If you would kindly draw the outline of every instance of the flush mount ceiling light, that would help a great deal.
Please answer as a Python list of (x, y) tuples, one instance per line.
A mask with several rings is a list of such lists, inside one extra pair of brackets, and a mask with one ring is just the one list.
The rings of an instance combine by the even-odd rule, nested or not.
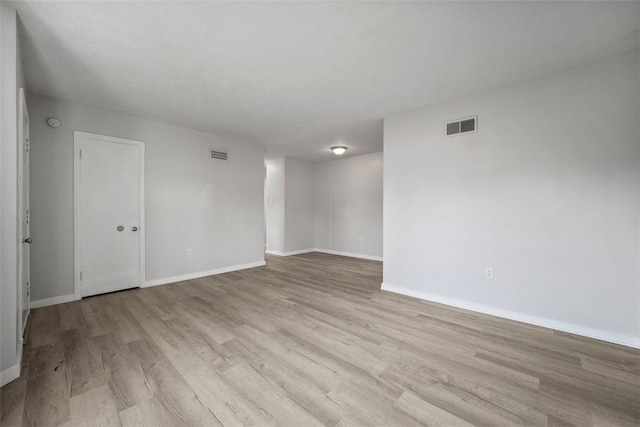
[(333, 146), (335, 147), (331, 147), (331, 149), (333, 152), (335, 154), (339, 156), (343, 155), (347, 150), (349, 148), (345, 146)]

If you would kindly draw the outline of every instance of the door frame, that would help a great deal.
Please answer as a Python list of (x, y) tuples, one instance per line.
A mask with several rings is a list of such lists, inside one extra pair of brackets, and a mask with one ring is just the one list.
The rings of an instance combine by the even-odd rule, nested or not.
[[(23, 231), (23, 221), (28, 220), (24, 214), (24, 168), (25, 144), (24, 125), (26, 120), (27, 126), (27, 133), (26, 138), (29, 139), (29, 128), (30, 124), (25, 92), (24, 88), (19, 88), (19, 95), (18, 124), (18, 158), (17, 173), (19, 182), (18, 195), (18, 239), (17, 243), (18, 249), (17, 253), (18, 259), (17, 284), (18, 298), (17, 328), (19, 344), (18, 351), (22, 352), (22, 342), (29, 315), (28, 312), (23, 324), (22, 314), (24, 309), (23, 302), (23, 270), (24, 258), (23, 253), (24, 239), (31, 236), (24, 236)], [(27, 309), (30, 309), (30, 295), (27, 304)], [(30, 142), (27, 142), (27, 149), (30, 149)]]
[(139, 263), (140, 267), (139, 288), (145, 283), (145, 245), (146, 239), (145, 208), (145, 144), (144, 142), (79, 131), (74, 131), (74, 243), (74, 291), (76, 300), (82, 299), (82, 291), (80, 277), (80, 246), (79, 246), (81, 231), (79, 227), (81, 168), (80, 155), (80, 137), (86, 137), (104, 142), (131, 145), (136, 146), (140, 149), (139, 168), (139, 204), (140, 208), (139, 213), (139, 239), (140, 243), (139, 248)]

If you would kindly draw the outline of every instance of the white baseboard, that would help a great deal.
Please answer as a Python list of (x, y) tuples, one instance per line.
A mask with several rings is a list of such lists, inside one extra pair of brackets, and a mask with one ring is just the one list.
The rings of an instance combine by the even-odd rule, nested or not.
[(20, 376), (20, 367), (19, 363), (5, 370), (0, 373), (0, 387), (5, 385), (16, 379)]
[(358, 258), (363, 259), (378, 261), (383, 261), (383, 257), (377, 256), (367, 255), (348, 252), (337, 251), (325, 249), (318, 248), (314, 248), (313, 251), (318, 252), (335, 255), (341, 256)]
[(70, 295), (64, 295), (55, 297), (32, 301), (30, 303), (30, 308), (33, 309), (59, 304), (70, 302), (76, 300), (74, 293)]
[(0, 372), (0, 387), (1, 387), (13, 381), (19, 377), (21, 372), (21, 367), (23, 351), (24, 341), (24, 336), (18, 338), (17, 359), (17, 363), (4, 371)]
[(286, 252), (271, 250), (266, 250), (266, 253), (279, 256), (289, 256), (307, 253), (316, 252), (348, 257), (379, 261), (383, 261), (383, 257), (346, 252), (317, 248), (306, 249)]
[(304, 250), (299, 250), (286, 252), (271, 250), (264, 251), (268, 254), (280, 256), (289, 256), (296, 255), (313, 252), (316, 250), (314, 249), (302, 249)]
[(203, 277), (241, 270), (267, 265), (263, 259), (262, 261), (226, 267), (205, 271), (170, 277), (150, 280), (141, 285), (142, 288), (150, 287), (183, 281), (187, 280), (191, 280)]
[[(147, 281), (140, 286), (142, 287), (148, 287), (161, 285), (171, 283), (199, 278), (212, 275), (241, 270), (265, 265), (265, 261), (259, 261), (257, 262), (226, 267), (200, 272), (193, 273), (177, 276)], [(71, 294), (33, 301), (31, 301), (30, 308), (34, 309), (43, 307), (75, 301), (76, 299), (75, 295)]]
[(601, 330), (529, 315), (491, 307), (462, 300), (413, 290), (382, 283), (382, 290), (443, 304), (472, 311), (517, 321), (543, 327), (596, 339), (633, 348), (640, 348), (640, 337)]

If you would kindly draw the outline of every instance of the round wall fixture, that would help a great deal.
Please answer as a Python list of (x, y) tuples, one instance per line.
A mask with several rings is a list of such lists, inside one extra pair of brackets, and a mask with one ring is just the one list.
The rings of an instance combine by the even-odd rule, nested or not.
[(57, 119), (52, 117), (47, 119), (47, 123), (50, 127), (55, 128), (59, 128), (61, 124), (61, 122)]

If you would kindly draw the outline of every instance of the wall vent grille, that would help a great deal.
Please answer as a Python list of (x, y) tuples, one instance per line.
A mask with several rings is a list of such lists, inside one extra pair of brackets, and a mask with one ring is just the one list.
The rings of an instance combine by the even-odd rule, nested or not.
[(445, 136), (456, 136), (469, 133), (476, 132), (477, 130), (477, 116), (473, 116), (446, 123), (445, 128)]
[(215, 149), (210, 150), (210, 158), (216, 160), (226, 161), (229, 160), (229, 154), (227, 151)]

